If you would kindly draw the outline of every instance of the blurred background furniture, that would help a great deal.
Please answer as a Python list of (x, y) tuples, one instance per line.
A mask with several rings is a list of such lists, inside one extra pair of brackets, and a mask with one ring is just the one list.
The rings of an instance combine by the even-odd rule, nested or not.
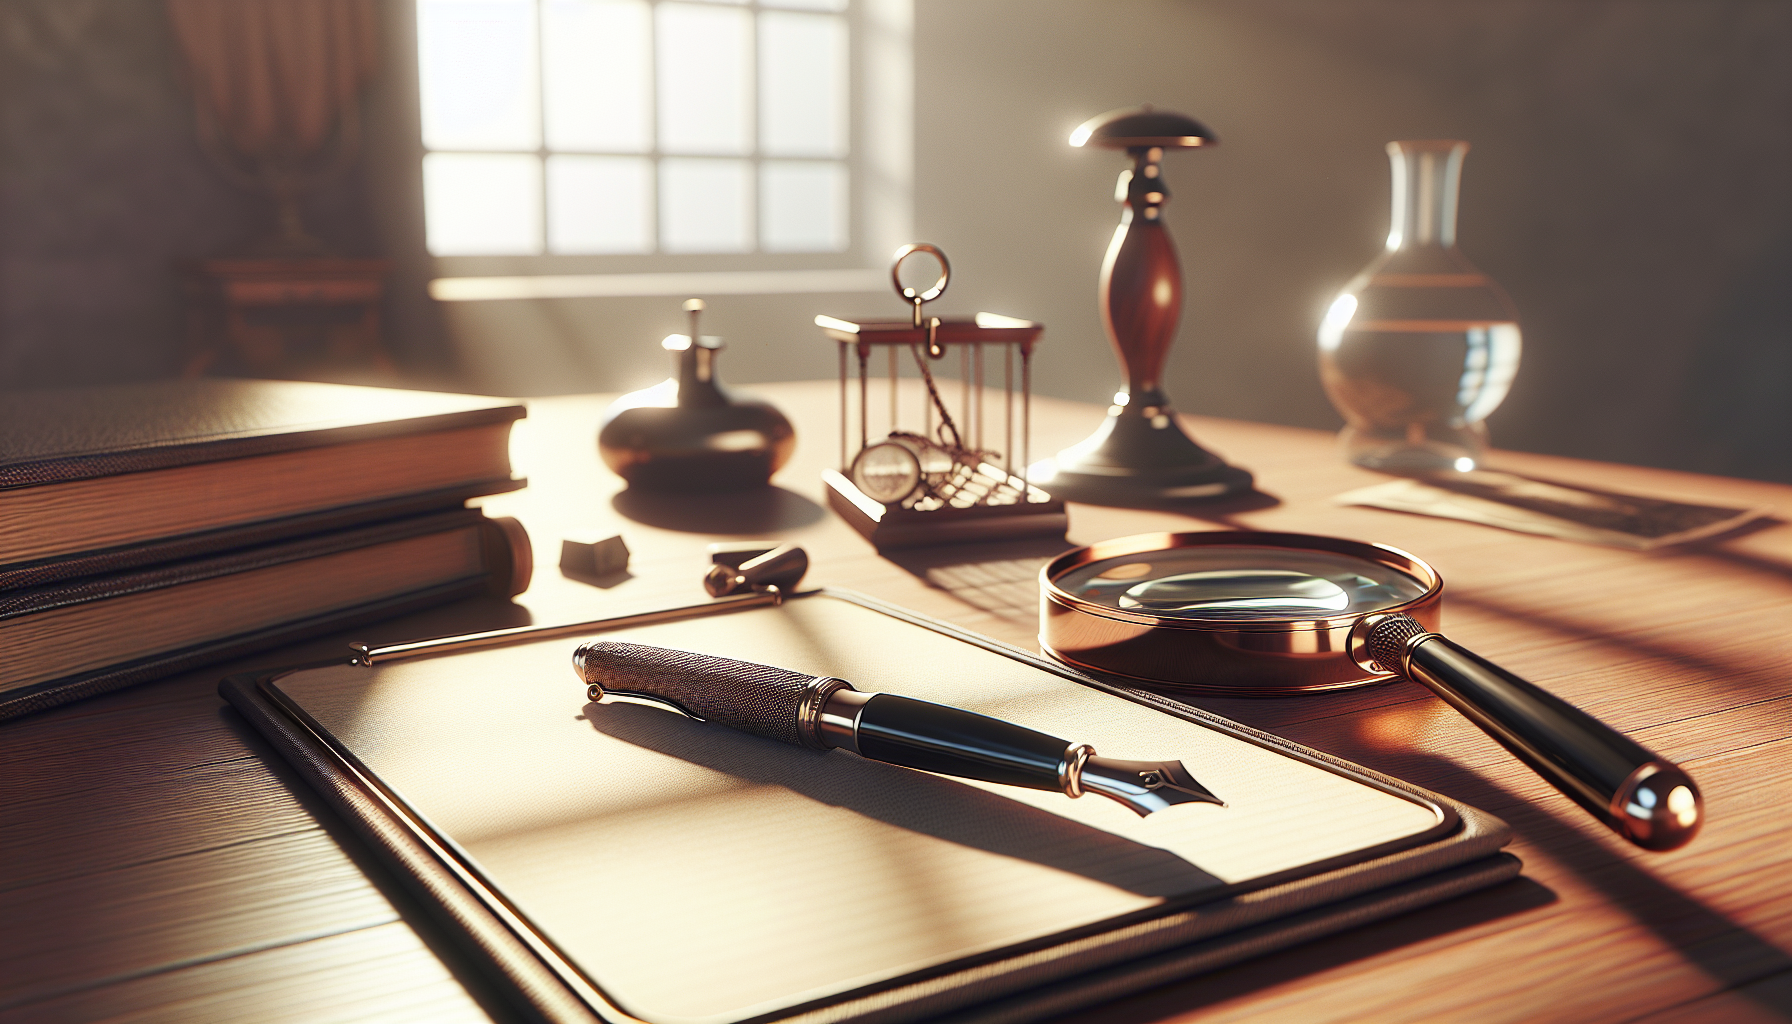
[(360, 93), (378, 69), (376, 11), (370, 0), (274, 0), (247, 5), (227, 0), (165, 0), (192, 92), (198, 139), (204, 152), (235, 186), (265, 195), (274, 204), (275, 230), (250, 247), (255, 254), (273, 256), (315, 256), (327, 253), (328, 245), (305, 229), (299, 201), (346, 171), (361, 153)]
[(188, 300), (189, 351), (183, 370), (184, 377), (199, 377), (230, 356), (238, 364), (230, 368), (259, 376), (280, 376), (322, 369), (329, 373), (368, 368), (391, 375), (396, 369), (383, 343), (381, 309), (392, 264), (384, 260), (329, 257), (207, 259), (188, 267), (185, 281)]

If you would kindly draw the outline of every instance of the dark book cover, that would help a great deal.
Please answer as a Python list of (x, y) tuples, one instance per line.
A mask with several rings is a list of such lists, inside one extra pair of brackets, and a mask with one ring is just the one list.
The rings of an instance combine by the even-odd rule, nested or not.
[(0, 665), (0, 721), (213, 663), (463, 598), (484, 595), (509, 597), (526, 589), (533, 566), (529, 538), (516, 520), (487, 518), (477, 510), (459, 509), (404, 518), (131, 571), (0, 594), (0, 626), (11, 620), (258, 570), (283, 564), (307, 561), (446, 531), (477, 529), (479, 536), (479, 566), (467, 574), (400, 593), (317, 612), (299, 612), (250, 630), (232, 631), (173, 649), (136, 656), (122, 649), (119, 662), (43, 681), (14, 686), (7, 677), (11, 665)]
[(73, 555), (0, 565), (0, 596), (15, 590), (38, 587), (264, 545), (309, 535), (438, 511), (462, 508), (468, 498), (517, 490), (527, 485), (525, 479), (498, 479), (457, 487), (235, 526), (83, 552)]
[(0, 489), (32, 486), (332, 445), (380, 437), (426, 433), (520, 419), (526, 410), (514, 401), (488, 397), (294, 381), (199, 379), (0, 394)]
[(104, 387), (0, 394), (0, 581), (0, 593), (178, 561), (462, 505), (467, 498), (518, 489), (526, 483), (512, 476), (504, 438), (525, 409), (513, 401), (482, 397), (291, 381), (183, 380)]

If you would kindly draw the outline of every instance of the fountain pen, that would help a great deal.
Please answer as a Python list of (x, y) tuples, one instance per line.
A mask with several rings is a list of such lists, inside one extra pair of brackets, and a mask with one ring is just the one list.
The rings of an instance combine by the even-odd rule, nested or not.
[(579, 646), (571, 659), (593, 702), (610, 694), (646, 698), (668, 705), (692, 717), (765, 738), (820, 750), (841, 748), (866, 758), (927, 772), (1059, 793), (1075, 799), (1091, 791), (1119, 802), (1142, 817), (1178, 803), (1225, 803), (1194, 779), (1180, 761), (1133, 761), (1097, 756), (1092, 748), (971, 711), (888, 693), (861, 692), (840, 678), (813, 676), (781, 668), (691, 652), (617, 642), (592, 642)]

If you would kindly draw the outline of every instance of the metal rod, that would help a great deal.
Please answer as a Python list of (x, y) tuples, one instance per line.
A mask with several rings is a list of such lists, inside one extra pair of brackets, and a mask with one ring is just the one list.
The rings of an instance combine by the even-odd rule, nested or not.
[(899, 369), (898, 352), (895, 346), (887, 347), (890, 391), (890, 433), (895, 433), (898, 428), (898, 387)]
[(1004, 344), (1004, 469), (1004, 485), (1013, 478), (1013, 462), (1014, 452), (1013, 423), (1014, 345)]
[(986, 379), (985, 370), (984, 346), (979, 343), (973, 346), (974, 354), (976, 420), (975, 435), (975, 446), (979, 452), (984, 451), (984, 431), (986, 412), (984, 388)]
[(868, 368), (869, 346), (861, 340), (858, 346), (858, 375), (860, 395), (859, 408), (860, 443), (859, 450), (863, 451), (868, 445)]
[(839, 428), (840, 450), (840, 463), (839, 468), (843, 474), (848, 468), (847, 454), (848, 450), (848, 391), (846, 343), (842, 342), (838, 344), (839, 360), (839, 403), (840, 421)]
[(961, 420), (964, 439), (969, 442), (973, 437), (972, 428), (970, 377), (971, 373), (970, 354), (969, 347), (960, 345), (961, 359), (960, 373), (961, 391)]
[(354, 664), (367, 665), (425, 654), (437, 654), (575, 634), (648, 625), (730, 610), (780, 604), (784, 595), (777, 587), (769, 587), (761, 591), (719, 598), (700, 604), (559, 625), (516, 627), (491, 631), (381, 644), (351, 643)]
[[(924, 415), (922, 436), (931, 439), (935, 436), (932, 416), (933, 411), (934, 389), (930, 387), (928, 391), (928, 395), (924, 397), (923, 404)], [(920, 362), (920, 357), (916, 357), (918, 368), (924, 367)]]
[(1022, 354), (1022, 471), (1021, 475), (1023, 483), (1022, 502), (1030, 500), (1030, 363), (1031, 352), (1030, 347), (1022, 347)]

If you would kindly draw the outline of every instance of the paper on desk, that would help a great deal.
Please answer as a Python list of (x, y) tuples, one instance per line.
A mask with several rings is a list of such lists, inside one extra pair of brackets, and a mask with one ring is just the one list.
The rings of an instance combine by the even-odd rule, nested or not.
[(1589, 488), (1499, 471), (1478, 470), (1442, 478), (1401, 479), (1344, 493), (1333, 498), (1336, 504), (1365, 506), (1466, 521), (1565, 540), (1643, 550), (1679, 544), (1723, 534), (1754, 520), (1772, 516), (1773, 510), (1763, 507), (1748, 509), (1701, 505)]
[(1296, 878), (1389, 844), (1419, 841), (1449, 826), (1434, 807), (1219, 729), (1171, 716), (847, 601), (817, 597), (766, 608), (610, 632), (605, 637), (735, 656), (989, 714), (1125, 756), (1178, 757), (1228, 805), (1188, 805), (1142, 819), (1114, 802), (933, 776), (849, 755), (788, 746), (621, 699), (591, 705), (566, 663), (575, 640), (551, 640), (367, 667), (336, 665), (285, 675), (278, 687), (475, 863), (479, 871), (630, 1014), (661, 1024), (707, 1024), (771, 1015), (830, 996), (1271, 876)]

